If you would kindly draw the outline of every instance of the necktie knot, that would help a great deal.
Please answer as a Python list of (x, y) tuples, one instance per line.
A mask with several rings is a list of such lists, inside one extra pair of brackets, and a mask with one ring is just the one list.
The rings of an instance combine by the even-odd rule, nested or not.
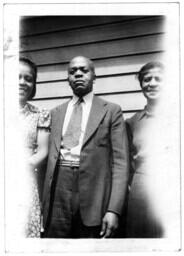
[(83, 98), (81, 96), (81, 99), (80, 97), (76, 103), (76, 105), (78, 105), (84, 102)]

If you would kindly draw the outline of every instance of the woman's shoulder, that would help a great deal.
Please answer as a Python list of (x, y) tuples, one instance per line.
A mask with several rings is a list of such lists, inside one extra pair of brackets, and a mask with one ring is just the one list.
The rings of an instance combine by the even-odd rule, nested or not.
[(43, 127), (48, 128), (50, 127), (51, 119), (51, 115), (49, 110), (44, 108), (42, 108), (42, 109), (36, 106), (29, 103), (27, 103), (27, 105), (29, 109), (29, 111), (38, 115), (38, 127), (42, 128)]
[(136, 113), (131, 117), (127, 119), (126, 118), (126, 122), (128, 125), (129, 126), (133, 129), (133, 128), (142, 117), (144, 114), (144, 110), (142, 111), (140, 111)]
[(26, 108), (30, 111), (28, 112), (34, 113), (38, 113), (38, 115), (40, 111), (38, 107), (27, 102), (26, 104)]
[(43, 109), (39, 109), (39, 116), (38, 123), (38, 127), (43, 128), (50, 128), (51, 122), (51, 115), (49, 110), (44, 108)]

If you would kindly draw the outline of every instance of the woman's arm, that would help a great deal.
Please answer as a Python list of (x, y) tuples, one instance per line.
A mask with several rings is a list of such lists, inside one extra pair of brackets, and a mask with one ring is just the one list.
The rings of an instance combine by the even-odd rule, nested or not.
[(31, 156), (30, 157), (28, 160), (28, 165), (29, 163), (30, 167), (34, 169), (39, 167), (39, 166), (46, 158), (48, 154), (48, 150), (49, 136), (50, 133), (47, 130), (43, 129), (38, 129), (37, 142), (38, 145), (36, 153)]

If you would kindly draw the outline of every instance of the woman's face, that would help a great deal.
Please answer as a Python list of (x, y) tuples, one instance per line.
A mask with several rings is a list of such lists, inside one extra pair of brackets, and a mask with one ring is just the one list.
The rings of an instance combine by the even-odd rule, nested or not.
[(34, 76), (32, 70), (32, 69), (27, 63), (21, 62), (19, 64), (19, 101), (23, 103), (26, 103), (31, 94), (34, 87)]
[(147, 99), (149, 101), (157, 101), (160, 97), (161, 91), (163, 87), (163, 72), (160, 68), (156, 67), (151, 69), (144, 75), (142, 82), (142, 90), (144, 95)]

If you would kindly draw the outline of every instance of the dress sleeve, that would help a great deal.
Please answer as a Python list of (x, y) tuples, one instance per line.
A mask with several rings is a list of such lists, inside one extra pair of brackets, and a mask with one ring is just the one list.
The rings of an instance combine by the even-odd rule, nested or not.
[(49, 131), (50, 131), (51, 125), (51, 116), (49, 111), (45, 109), (44, 109), (40, 111), (39, 115), (38, 124), (38, 128), (43, 128)]

